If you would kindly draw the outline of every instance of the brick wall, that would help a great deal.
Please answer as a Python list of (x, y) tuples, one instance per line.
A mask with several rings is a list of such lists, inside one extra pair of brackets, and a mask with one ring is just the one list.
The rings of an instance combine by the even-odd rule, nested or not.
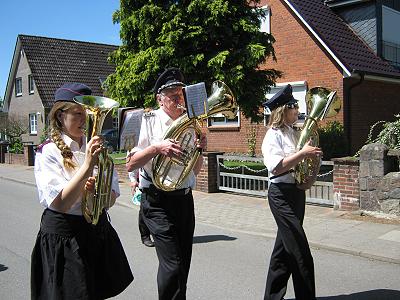
[[(351, 95), (348, 95), (348, 102), (345, 107), (346, 113), (345, 129), (349, 130), (351, 153), (352, 154), (360, 150), (364, 143), (366, 142), (370, 128), (373, 124), (380, 120), (389, 121), (393, 121), (396, 119), (394, 115), (400, 113), (400, 103), (399, 99), (400, 91), (400, 85), (391, 83), (366, 80), (352, 89), (351, 91)], [(346, 82), (345, 87), (346, 89), (360, 80), (353, 79)], [(380, 128), (375, 132), (375, 136), (380, 132)]]
[(27, 165), (27, 162), (25, 158), (24, 154), (6, 153), (5, 154), (5, 163), (8, 164), (26, 165)]
[(194, 189), (204, 192), (212, 193), (218, 191), (217, 178), (217, 167), (218, 163), (217, 159), (217, 155), (222, 154), (221, 152), (204, 152), (203, 155), (204, 159), (202, 168), (196, 178), (196, 188)]
[(358, 159), (350, 158), (339, 158), (333, 159), (334, 163), (333, 176), (334, 207), (335, 209), (346, 210), (358, 210), (360, 207), (360, 203), (359, 199), (360, 195), (359, 172), (359, 163)]
[(10, 153), (5, 153), (6, 149), (2, 148), (1, 151), (3, 156), (0, 160), (0, 162), (3, 162), (3, 157), (4, 159), (4, 163), (9, 164), (15, 164), (20, 165), (33, 166), (34, 164), (34, 155), (35, 157), (34, 149), (34, 145), (25, 145), (24, 148), (24, 153), (20, 154)]

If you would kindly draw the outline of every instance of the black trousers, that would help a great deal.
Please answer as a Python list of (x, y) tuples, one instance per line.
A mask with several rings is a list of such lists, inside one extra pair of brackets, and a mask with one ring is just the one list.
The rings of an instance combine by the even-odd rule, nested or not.
[(141, 200), (140, 207), (138, 218), (138, 226), (142, 242), (146, 240), (150, 239), (150, 231), (145, 222), (144, 219), (143, 211), (142, 206), (142, 202)]
[(159, 262), (157, 279), (159, 299), (186, 299), (186, 289), (188, 276), (191, 262), (193, 238), (195, 223), (193, 197), (190, 190), (186, 195), (183, 191), (177, 192), (163, 192), (153, 188), (143, 190), (142, 197), (142, 207), (144, 220), (153, 237)]
[(288, 278), (292, 275), (296, 299), (299, 300), (315, 300), (315, 289), (314, 266), (313, 260), (305, 233), (302, 226), (305, 212), (305, 192), (299, 189), (293, 184), (278, 183), (276, 184), (272, 183), (269, 187), (268, 194), (269, 205), (278, 227), (277, 235), (269, 267), (264, 298), (270, 300), (281, 300), (286, 293)]

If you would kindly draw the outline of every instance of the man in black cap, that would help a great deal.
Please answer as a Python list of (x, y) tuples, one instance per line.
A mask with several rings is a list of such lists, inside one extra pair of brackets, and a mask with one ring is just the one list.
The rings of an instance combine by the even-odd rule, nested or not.
[[(184, 113), (184, 101), (182, 89), (185, 85), (183, 75), (178, 68), (170, 68), (163, 72), (157, 80), (153, 89), (160, 108), (144, 114), (137, 146), (131, 150), (126, 163), (128, 171), (140, 168), (140, 174), (139, 187), (142, 191), (141, 208), (145, 222), (153, 237), (159, 261), (159, 265), (157, 278), (159, 299), (186, 299), (186, 289), (191, 260), (194, 229), (195, 223), (193, 197), (191, 191), (195, 184), (195, 176), (200, 170), (204, 158), (200, 156), (189, 176), (178, 190), (167, 192), (157, 189), (153, 184), (153, 177), (152, 162), (154, 157), (159, 154), (171, 157), (180, 157), (184, 152), (178, 141), (171, 139), (163, 140), (163, 136), (173, 121)], [(204, 148), (207, 144), (204, 136), (195, 141), (199, 148)]]
[(298, 108), (297, 100), (293, 97), (291, 85), (287, 85), (270, 99), (264, 103), (271, 111), (266, 134), (262, 144), (262, 151), (264, 158), (264, 162), (270, 174), (270, 184), (268, 190), (268, 202), (278, 228), (275, 244), (269, 266), (264, 299), (269, 300), (282, 300), (286, 292), (288, 279), (292, 276), (296, 299), (303, 300), (315, 300), (315, 283), (313, 258), (310, 251), (306, 235), (302, 226), (305, 212), (305, 189), (308, 183), (298, 186), (292, 172), (296, 165), (306, 158), (318, 158), (322, 153), (321, 149), (307, 144), (300, 150), (296, 149), (297, 141), (297, 135), (292, 126), (298, 119)]

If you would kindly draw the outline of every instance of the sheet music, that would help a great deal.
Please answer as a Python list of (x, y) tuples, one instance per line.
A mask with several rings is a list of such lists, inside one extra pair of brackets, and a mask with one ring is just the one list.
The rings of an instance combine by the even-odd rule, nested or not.
[(189, 118), (197, 117), (208, 113), (207, 92), (206, 94), (205, 82), (199, 83), (187, 86), (184, 89), (185, 100), (187, 112)]
[(144, 110), (142, 109), (133, 109), (124, 112), (123, 123), (121, 128), (120, 141), (120, 150), (130, 150), (137, 145), (139, 137), (142, 119), (142, 117)]

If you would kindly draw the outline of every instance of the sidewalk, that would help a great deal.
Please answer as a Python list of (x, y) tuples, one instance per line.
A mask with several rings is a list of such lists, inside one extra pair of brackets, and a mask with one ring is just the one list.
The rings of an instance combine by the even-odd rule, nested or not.
[[(304, 225), (311, 247), (330, 250), (388, 262), (400, 264), (400, 217), (391, 221), (369, 217), (362, 217), (352, 213), (340, 211), (336, 211), (331, 208), (307, 205)], [(270, 238), (275, 238), (276, 230), (276, 225), (265, 199), (226, 193), (215, 193), (211, 194), (194, 191), (196, 221), (202, 223), (229, 230), (264, 236)], [(35, 186), (33, 167), (16, 165), (0, 164), (0, 180), (10, 180)], [(132, 205), (131, 200), (130, 188), (126, 180), (120, 183), (121, 195), (117, 200), (117, 204), (138, 210), (138, 206)]]

